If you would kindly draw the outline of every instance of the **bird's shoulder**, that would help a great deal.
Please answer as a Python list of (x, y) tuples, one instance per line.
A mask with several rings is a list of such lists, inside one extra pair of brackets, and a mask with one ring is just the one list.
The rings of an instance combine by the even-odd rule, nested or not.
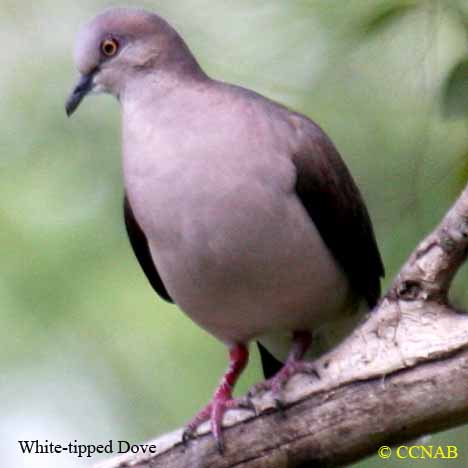
[(323, 149), (326, 151), (335, 150), (333, 144), (326, 134), (313, 120), (282, 103), (253, 90), (241, 86), (220, 81), (214, 81), (212, 85), (216, 91), (210, 96), (216, 100), (215, 95), (219, 96), (218, 101), (223, 103), (222, 109), (241, 110), (245, 119), (252, 117), (269, 125), (269, 136), (277, 136), (287, 143), (291, 155)]

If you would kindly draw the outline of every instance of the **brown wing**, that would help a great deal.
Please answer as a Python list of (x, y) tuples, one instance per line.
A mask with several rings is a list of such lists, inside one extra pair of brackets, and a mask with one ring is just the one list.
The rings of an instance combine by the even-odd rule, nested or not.
[(131, 245), (140, 265), (152, 286), (160, 297), (169, 302), (173, 302), (164, 285), (153, 261), (149, 248), (146, 236), (138, 224), (135, 218), (131, 207), (127, 197), (124, 195), (124, 216), (127, 232)]
[[(296, 193), (327, 246), (347, 276), (353, 291), (366, 300), (370, 308), (374, 307), (380, 295), (380, 278), (384, 276), (384, 269), (368, 212), (361, 195), (351, 175), (332, 142), (318, 126), (308, 119), (298, 114), (289, 113), (289, 117), (296, 132), (297, 142), (292, 146), (297, 148), (292, 158), (297, 170)], [(264, 377), (269, 378), (281, 369), (283, 364), (275, 358), (258, 342)]]
[(297, 153), (292, 157), (297, 170), (296, 192), (327, 246), (346, 274), (354, 292), (363, 297), (367, 302), (370, 308), (374, 307), (380, 295), (380, 278), (384, 276), (384, 268), (377, 245), (371, 221), (363, 199), (349, 171), (332, 142), (318, 126), (308, 119), (293, 115), (292, 119), (300, 119), (299, 135), (304, 143), (299, 146)]
[(262, 368), (265, 379), (269, 379), (275, 375), (283, 366), (283, 363), (277, 359), (257, 340), (257, 346), (259, 351)]

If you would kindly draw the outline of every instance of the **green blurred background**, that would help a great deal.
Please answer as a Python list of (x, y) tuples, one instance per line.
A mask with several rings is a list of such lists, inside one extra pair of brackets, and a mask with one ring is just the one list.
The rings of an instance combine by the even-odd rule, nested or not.
[[(58, 442), (105, 443), (110, 439), (139, 442), (181, 426), (208, 400), (226, 364), (226, 351), (221, 344), (189, 321), (180, 311), (156, 298), (133, 256), (124, 229), (121, 210), (122, 192), (118, 104), (108, 97), (88, 98), (71, 121), (65, 117), (64, 101), (76, 78), (71, 53), (78, 26), (102, 9), (121, 2), (39, 0), (35, 2), (0, 0), (1, 71), (0, 76), (0, 169), (1, 187), (0, 210), (2, 257), (0, 268), (1, 417), (0, 438), (3, 467), (86, 467), (97, 461), (64, 455), (21, 455), (17, 440), (36, 439)], [(386, 286), (419, 239), (437, 223), (468, 179), (467, 1), (339, 0), (290, 0), (286, 1), (142, 0), (137, 4), (160, 13), (181, 32), (208, 74), (252, 88), (309, 115), (324, 127), (343, 154), (367, 200), (387, 270)], [(468, 426), (432, 436), (426, 443), (458, 445), (461, 454), (450, 466), (468, 466)], [(459, 306), (468, 306), (467, 268), (459, 274), (451, 294)], [(240, 393), (261, 377), (256, 354), (238, 389)], [(370, 458), (358, 466), (401, 466), (412, 462)], [(418, 466), (440, 466), (443, 461), (419, 461)]]

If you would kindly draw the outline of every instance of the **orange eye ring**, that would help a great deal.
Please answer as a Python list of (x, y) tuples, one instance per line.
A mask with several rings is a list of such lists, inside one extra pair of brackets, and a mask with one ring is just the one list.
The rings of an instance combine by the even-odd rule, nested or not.
[(113, 56), (117, 53), (119, 46), (118, 42), (116, 40), (111, 38), (112, 39), (105, 39), (101, 44), (101, 50), (104, 55), (108, 57), (112, 57)]

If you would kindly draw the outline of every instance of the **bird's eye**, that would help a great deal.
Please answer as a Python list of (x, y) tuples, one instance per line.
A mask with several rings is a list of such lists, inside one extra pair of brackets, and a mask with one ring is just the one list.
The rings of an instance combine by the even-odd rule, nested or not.
[(101, 50), (104, 55), (108, 57), (112, 57), (113, 56), (117, 53), (119, 46), (118, 42), (114, 39), (105, 39), (101, 44)]

